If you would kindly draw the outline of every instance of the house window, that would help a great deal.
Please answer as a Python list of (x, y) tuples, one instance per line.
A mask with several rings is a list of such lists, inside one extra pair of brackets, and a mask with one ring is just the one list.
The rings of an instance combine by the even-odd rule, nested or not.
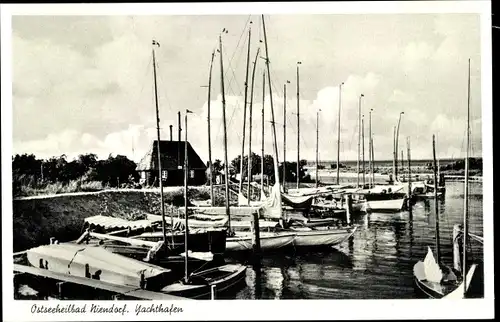
[(192, 180), (195, 176), (195, 171), (194, 170), (190, 170), (190, 177)]
[(162, 170), (162, 180), (166, 180), (168, 177), (168, 171), (166, 170)]

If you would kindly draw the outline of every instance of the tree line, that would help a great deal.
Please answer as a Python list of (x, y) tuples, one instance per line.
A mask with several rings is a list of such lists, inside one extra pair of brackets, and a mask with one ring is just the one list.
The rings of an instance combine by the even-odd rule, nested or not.
[[(100, 190), (106, 187), (139, 187), (139, 174), (136, 170), (136, 163), (122, 155), (113, 156), (110, 154), (107, 159), (99, 160), (96, 154), (90, 153), (80, 155), (70, 161), (65, 154), (47, 159), (39, 159), (33, 154), (17, 154), (12, 157), (13, 190), (14, 196), (36, 194), (43, 190), (55, 190), (47, 192), (57, 193), (61, 192), (90, 191)], [(273, 159), (272, 155), (265, 155), (263, 160), (264, 166), (264, 174), (268, 179), (270, 184), (274, 184), (275, 178)], [(262, 159), (260, 155), (252, 153), (250, 159), (252, 176), (261, 174), (261, 167)], [(286, 181), (292, 182), (296, 181), (297, 162), (286, 162)], [(229, 165), (229, 175), (233, 177), (240, 171), (241, 155), (231, 161)], [(307, 160), (301, 160), (299, 170), (301, 182), (311, 182), (310, 176), (306, 174), (304, 168), (307, 164)], [(221, 173), (225, 165), (217, 158), (213, 163), (214, 174)], [(247, 178), (248, 155), (243, 157), (243, 179)], [(282, 162), (279, 166), (279, 180), (283, 181), (283, 165)]]
[[(60, 188), (71, 184), (80, 188), (88, 186), (90, 190), (98, 190), (104, 187), (116, 187), (135, 184), (139, 178), (139, 174), (135, 171), (136, 166), (135, 162), (122, 155), (113, 156), (111, 155), (106, 159), (99, 161), (96, 154), (91, 153), (87, 154), (82, 154), (73, 160), (69, 161), (66, 155), (44, 159), (39, 159), (33, 154), (16, 154), (12, 159), (13, 189), (14, 195), (24, 195), (23, 190), (30, 189), (43, 189), (49, 187), (53, 187), (56, 183)], [(90, 189), (90, 183), (93, 183), (93, 189)], [(86, 190), (84, 189), (73, 189), (76, 190)]]

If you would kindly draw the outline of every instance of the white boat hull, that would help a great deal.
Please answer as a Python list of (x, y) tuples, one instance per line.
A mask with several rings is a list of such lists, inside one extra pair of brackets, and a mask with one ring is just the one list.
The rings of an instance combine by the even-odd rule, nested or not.
[(343, 242), (353, 235), (356, 229), (335, 229), (323, 230), (299, 231), (296, 232), (296, 236), (293, 242), (295, 246), (300, 247), (323, 246), (334, 246), (339, 244)]
[(396, 212), (402, 210), (404, 206), (405, 198), (401, 198), (403, 199), (380, 200), (374, 201), (366, 201), (364, 206), (364, 210), (367, 211), (392, 211)]
[[(266, 251), (278, 249), (285, 247), (293, 243), (295, 237), (295, 233), (270, 233), (260, 232), (260, 245), (262, 251)], [(235, 237), (227, 237), (226, 242), (226, 251), (232, 252), (252, 250), (252, 233), (237, 233)]]

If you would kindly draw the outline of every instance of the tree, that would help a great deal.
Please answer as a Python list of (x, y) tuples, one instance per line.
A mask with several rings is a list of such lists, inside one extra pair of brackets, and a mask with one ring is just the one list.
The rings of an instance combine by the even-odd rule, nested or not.
[(212, 163), (213, 172), (216, 173), (220, 173), (223, 169), (223, 165), (221, 160), (220, 159), (216, 159), (215, 162)]
[[(274, 163), (272, 155), (264, 155), (264, 175), (268, 176), (270, 183), (275, 183)], [(250, 158), (251, 162), (251, 174), (253, 175), (260, 174), (261, 170), (261, 161), (262, 159), (260, 155), (252, 153)], [(287, 181), (296, 181), (296, 162), (286, 162), (287, 176)], [(232, 174), (239, 173), (240, 169), (241, 157), (240, 155), (231, 161), (231, 167), (234, 172)], [(305, 176), (305, 172), (304, 167), (307, 163), (307, 160), (301, 160), (300, 162), (299, 175), (302, 180)], [(243, 157), (243, 178), (247, 178), (247, 172), (248, 156)], [(282, 164), (278, 167), (279, 175), (280, 180), (282, 180)]]

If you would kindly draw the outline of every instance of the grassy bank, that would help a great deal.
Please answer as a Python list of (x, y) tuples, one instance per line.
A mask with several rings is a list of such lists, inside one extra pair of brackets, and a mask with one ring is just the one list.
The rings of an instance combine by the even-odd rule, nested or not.
[[(17, 198), (13, 200), (13, 239), (14, 251), (18, 251), (48, 243), (50, 237), (55, 237), (61, 241), (69, 241), (78, 238), (82, 231), (84, 219), (91, 216), (102, 215), (117, 217), (131, 220), (143, 218), (145, 214), (161, 214), (160, 194), (158, 189), (117, 189), (83, 193), (71, 193)], [(172, 188), (164, 192), (167, 216), (171, 213), (177, 216), (177, 207), (184, 205), (184, 188)], [(193, 187), (188, 190), (188, 195), (191, 200), (205, 200), (209, 198), (209, 187)], [(224, 199), (219, 190), (216, 190), (216, 203), (223, 203)]]

